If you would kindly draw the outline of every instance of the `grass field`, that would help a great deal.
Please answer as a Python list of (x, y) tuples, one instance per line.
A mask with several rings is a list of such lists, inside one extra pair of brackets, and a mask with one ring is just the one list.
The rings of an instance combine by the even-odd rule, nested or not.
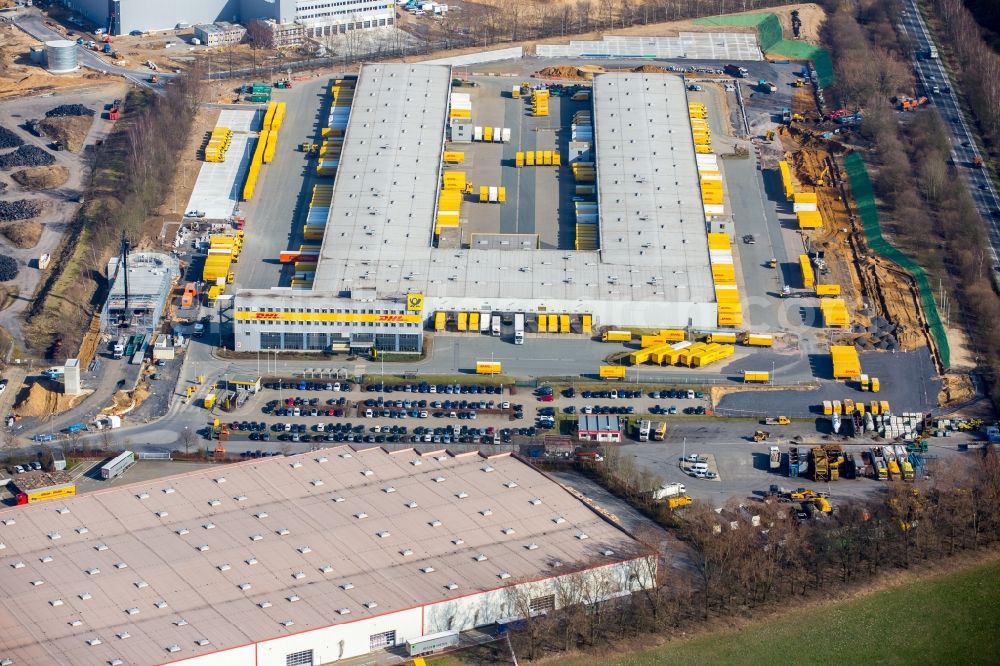
[(558, 666), (658, 666), (662, 664), (811, 664), (996, 664), (1000, 652), (1000, 562), (993, 562), (956, 573), (943, 575), (876, 593), (861, 599), (820, 606), (800, 618), (786, 617), (760, 623), (742, 630), (712, 633), (626, 656), (593, 658), (576, 657), (548, 662)]

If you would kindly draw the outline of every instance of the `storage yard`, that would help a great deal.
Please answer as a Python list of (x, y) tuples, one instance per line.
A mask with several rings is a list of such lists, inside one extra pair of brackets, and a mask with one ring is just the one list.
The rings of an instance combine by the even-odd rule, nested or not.
[[(252, 90), (269, 101), (253, 113), (224, 111), (214, 131), (223, 162), (207, 159), (187, 214), (213, 230), (196, 240), (206, 260), (187, 275), (200, 303), (220, 310), (232, 326), (235, 350), (421, 354), (430, 335), (507, 356), (506, 343), (529, 344), (555, 335), (619, 366), (628, 378), (684, 368), (686, 382), (703, 372), (707, 382), (778, 385), (809, 380), (850, 380), (867, 370), (858, 364), (835, 373), (804, 355), (836, 344), (862, 349), (911, 349), (922, 344), (886, 310), (864, 311), (862, 290), (876, 284), (859, 280), (841, 246), (824, 241), (825, 254), (814, 244), (840, 219), (830, 203), (831, 172), (809, 181), (801, 173), (807, 158), (773, 159), (768, 143), (790, 134), (769, 115), (787, 99), (800, 117), (801, 67), (750, 61), (732, 66), (736, 79), (719, 80), (713, 68), (627, 68), (608, 60), (606, 65), (578, 67), (579, 80), (568, 84), (524, 74), (505, 77), (459, 76), (444, 65), (365, 65), (359, 74)], [(407, 200), (381, 190), (385, 182), (414, 181)], [(783, 86), (761, 96), (748, 81), (761, 74)], [(631, 335), (598, 348), (601, 332), (621, 329)], [(793, 394), (792, 413), (808, 413), (816, 401)], [(720, 396), (720, 407), (744, 412), (739, 394)], [(545, 71), (570, 71), (556, 58), (544, 58)], [(229, 190), (212, 211), (204, 194)], [(763, 140), (745, 134), (738, 119), (744, 115)], [(754, 150), (764, 170), (756, 171), (741, 146)], [(269, 128), (281, 107), (281, 141)], [(639, 123), (624, 120), (641, 107), (650, 115)], [(885, 370), (883, 386), (895, 390), (893, 370)], [(429, 100), (418, 105), (403, 90)], [(657, 330), (681, 334), (658, 340)], [(209, 173), (227, 174), (212, 186)], [(937, 395), (927, 379), (922, 394)], [(774, 182), (784, 191), (772, 199)], [(858, 336), (858, 325), (874, 333)]]

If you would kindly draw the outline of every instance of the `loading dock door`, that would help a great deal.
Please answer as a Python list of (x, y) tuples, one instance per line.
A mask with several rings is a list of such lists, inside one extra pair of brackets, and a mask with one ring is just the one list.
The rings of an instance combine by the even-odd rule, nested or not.
[(396, 634), (395, 630), (385, 632), (371, 635), (370, 636), (370, 651), (379, 650), (394, 646), (396, 643)]

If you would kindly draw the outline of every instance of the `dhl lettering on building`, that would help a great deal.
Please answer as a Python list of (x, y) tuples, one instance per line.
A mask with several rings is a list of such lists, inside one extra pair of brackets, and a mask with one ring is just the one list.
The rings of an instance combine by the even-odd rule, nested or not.
[(235, 318), (239, 320), (278, 320), (282, 321), (368, 323), (400, 323), (421, 324), (423, 320), (422, 315), (394, 314), (331, 313), (301, 312), (237, 312)]

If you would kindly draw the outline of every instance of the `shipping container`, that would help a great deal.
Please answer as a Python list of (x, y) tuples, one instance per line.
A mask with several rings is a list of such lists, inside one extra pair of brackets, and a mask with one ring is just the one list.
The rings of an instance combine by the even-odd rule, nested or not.
[(632, 334), (630, 331), (614, 330), (604, 331), (602, 335), (602, 342), (630, 342), (632, 338)]
[(745, 345), (752, 346), (764, 346), (768, 347), (773, 346), (773, 335), (747, 333), (744, 337), (743, 342)]
[(491, 375), (500, 374), (502, 370), (502, 364), (499, 362), (495, 362), (477, 361), (476, 366), (476, 374), (484, 374)]
[(599, 367), (599, 376), (603, 379), (615, 379), (624, 380), (626, 376), (626, 366), (611, 366), (603, 365)]
[(744, 376), (743, 378), (745, 383), (766, 383), (770, 381), (770, 373), (767, 371), (758, 371), (744, 370)]
[(434, 327), (436, 332), (444, 331), (446, 326), (446, 313), (441, 311), (435, 312), (435, 320)]
[(433, 634), (429, 634), (415, 639), (407, 639), (406, 646), (409, 656), (413, 657), (427, 654), (459, 645), (459, 631), (446, 631)]
[(135, 463), (135, 457), (133, 451), (124, 451), (107, 463), (101, 467), (100, 473), (102, 479), (107, 480), (114, 478), (120, 475)]

